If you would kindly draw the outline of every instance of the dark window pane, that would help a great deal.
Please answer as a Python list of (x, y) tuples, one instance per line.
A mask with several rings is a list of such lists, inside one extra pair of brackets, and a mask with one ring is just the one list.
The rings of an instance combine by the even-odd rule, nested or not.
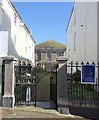
[(50, 61), (51, 61), (51, 52), (49, 50), (47, 53), (47, 60)]
[(37, 59), (40, 60), (41, 60), (41, 52), (39, 50), (37, 53)]

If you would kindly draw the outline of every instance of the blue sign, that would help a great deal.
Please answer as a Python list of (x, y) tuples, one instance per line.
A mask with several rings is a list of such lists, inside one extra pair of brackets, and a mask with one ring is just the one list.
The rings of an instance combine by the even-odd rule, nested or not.
[(81, 83), (90, 84), (94, 84), (96, 81), (95, 69), (95, 65), (82, 65), (81, 70)]

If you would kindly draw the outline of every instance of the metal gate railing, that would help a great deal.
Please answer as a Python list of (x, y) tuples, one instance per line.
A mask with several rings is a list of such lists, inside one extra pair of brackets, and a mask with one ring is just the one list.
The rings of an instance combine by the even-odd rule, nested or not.
[(1, 94), (2, 98), (4, 94), (4, 87), (5, 83), (4, 79), (5, 67), (5, 62), (3, 60), (2, 65), (2, 87), (1, 92), (2, 96)]
[[(96, 84), (82, 84), (81, 81), (81, 65), (85, 63), (82, 62), (80, 65), (77, 61), (76, 63), (70, 62), (72, 63), (67, 64), (67, 70), (68, 86), (68, 98), (69, 104), (68, 102), (69, 109), (71, 114), (76, 114), (89, 117), (98, 116), (99, 108), (99, 62), (96, 66), (96, 69), (98, 77)], [(88, 62), (85, 64), (89, 64)], [(94, 62), (91, 64), (95, 64)]]
[(19, 66), (15, 66), (15, 74), (16, 78), (15, 91), (15, 104), (18, 105), (35, 105), (36, 107), (36, 88), (35, 90), (36, 86), (36, 82), (35, 75), (33, 75), (33, 72), (35, 69), (34, 70), (30, 64), (27, 65), (25, 64), (20, 65), (22, 64), (17, 65)]
[(4, 71), (2, 69), (3, 67), (1, 63), (0, 66), (0, 106), (2, 106), (2, 91), (3, 93), (2, 86), (2, 73), (3, 75), (2, 71)]
[(50, 84), (50, 99), (52, 104), (56, 110), (58, 109), (57, 102), (57, 67), (56, 65), (54, 71), (52, 67), (51, 70)]

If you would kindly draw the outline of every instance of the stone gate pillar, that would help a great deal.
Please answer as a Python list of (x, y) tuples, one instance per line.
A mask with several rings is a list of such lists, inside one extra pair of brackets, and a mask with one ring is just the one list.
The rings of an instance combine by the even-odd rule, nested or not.
[(67, 78), (67, 58), (66, 58), (62, 56), (61, 56), (57, 58), (58, 64), (58, 87), (57, 85), (58, 93), (57, 95), (59, 96), (57, 96), (58, 102), (58, 108), (59, 112), (64, 113), (68, 113), (68, 109), (66, 109), (67, 105), (68, 95), (68, 89), (67, 85), (68, 87)]
[(14, 71), (15, 62), (18, 60), (14, 57), (12, 56), (6, 56), (8, 57), (4, 57), (3, 60), (5, 65), (4, 70), (5, 68), (4, 73), (4, 90), (3, 103), (3, 107), (14, 107), (15, 101), (14, 91), (15, 77), (15, 69)]

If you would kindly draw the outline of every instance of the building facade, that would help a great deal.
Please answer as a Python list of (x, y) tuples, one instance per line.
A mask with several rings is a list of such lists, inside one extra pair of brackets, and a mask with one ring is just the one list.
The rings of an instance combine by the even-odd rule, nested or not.
[(1, 4), (0, 5), (0, 39), (1, 37), (0, 42), (0, 57), (4, 57), (10, 55), (17, 57), (20, 61), (24, 59), (24, 60), (28, 60), (27, 59), (33, 63), (34, 65), (35, 63), (35, 58), (34, 54), (35, 48), (35, 42), (29, 30), (25, 24), (21, 22), (23, 21), (22, 20), (20, 16), (14, 6), (10, 0), (2, 0)]
[[(8, 99), (6, 100), (11, 99), (9, 100), (13, 105), (11, 105), (12, 107), (15, 103), (14, 88), (15, 90), (16, 85), (15, 85), (17, 80), (16, 79), (16, 74), (15, 76), (16, 68), (15, 70), (17, 64), (15, 63), (19, 63), (22, 67), (21, 68), (21, 72), (23, 69), (25, 64), (29, 69), (29, 65), (31, 70), (31, 65), (34, 66), (35, 64), (35, 41), (32, 36), (29, 30), (25, 24), (21, 22), (23, 21), (22, 20), (19, 14), (12, 3), (11, 0), (0, 0), (0, 107), (1, 105), (3, 106), (6, 102), (3, 101), (7, 98)], [(2, 62), (5, 61), (5, 57), (8, 61), (10, 60), (10, 62)], [(9, 89), (10, 87), (11, 93), (12, 94), (10, 94)], [(7, 69), (6, 65), (10, 66)], [(6, 85), (6, 81), (7, 79), (8, 83)], [(12, 87), (13, 85), (13, 90), (12, 90), (11, 86)], [(11, 84), (9, 83), (12, 82)], [(6, 88), (9, 87), (8, 89)], [(26, 72), (28, 72), (27, 70)], [(7, 89), (7, 93), (6, 91)], [(10, 95), (10, 98), (9, 97)], [(8, 101), (7, 102), (8, 104)]]
[(67, 48), (66, 55), (69, 61), (73, 61), (76, 62), (76, 61), (80, 62), (84, 61), (85, 62), (93, 62), (93, 61), (97, 63), (99, 60), (99, 37), (98, 33), (99, 25), (98, 19), (99, 21), (99, 3), (95, 2), (76, 2), (75, 0), (74, 6), (72, 10), (69, 22), (66, 30), (67, 32)]
[(46, 41), (40, 44), (36, 45), (36, 51), (35, 49), (36, 55), (36, 60), (37, 62), (35, 63), (39, 64), (37, 63), (41, 64), (42, 67), (47, 69), (47, 67), (50, 71), (50, 67), (53, 63), (53, 65), (57, 63), (57, 58), (61, 56), (64, 56), (65, 54), (66, 47), (64, 45), (57, 42), (53, 40), (49, 40), (47, 41)]

